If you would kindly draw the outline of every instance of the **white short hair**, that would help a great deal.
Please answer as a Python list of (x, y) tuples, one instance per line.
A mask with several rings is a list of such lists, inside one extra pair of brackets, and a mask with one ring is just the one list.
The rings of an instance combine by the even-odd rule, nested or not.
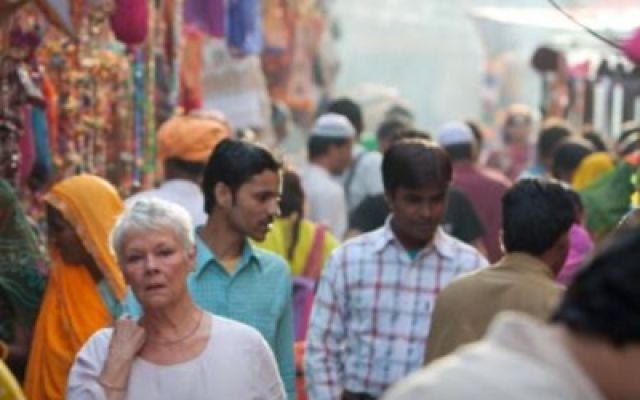
[(125, 211), (118, 218), (111, 232), (110, 243), (113, 251), (120, 263), (124, 258), (124, 241), (127, 234), (134, 233), (138, 234), (161, 230), (171, 230), (179, 239), (183, 243), (185, 250), (191, 249), (195, 243), (192, 219), (190, 215), (182, 206), (168, 201), (153, 197), (146, 197), (135, 201), (126, 207)]

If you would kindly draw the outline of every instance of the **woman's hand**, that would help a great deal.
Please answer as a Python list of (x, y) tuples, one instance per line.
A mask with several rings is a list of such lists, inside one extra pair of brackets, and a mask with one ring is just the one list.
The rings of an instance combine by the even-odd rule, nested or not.
[(143, 346), (146, 338), (144, 329), (135, 321), (128, 316), (124, 316), (115, 322), (114, 327), (114, 332), (110, 342), (108, 360), (112, 358), (116, 361), (123, 363), (132, 362), (135, 358)]
[(114, 323), (114, 331), (110, 343), (107, 358), (103, 369), (98, 379), (98, 383), (102, 386), (108, 399), (118, 399), (123, 398), (125, 393), (131, 366), (137, 355), (144, 345), (146, 338), (144, 328), (140, 327), (137, 322), (125, 315)]

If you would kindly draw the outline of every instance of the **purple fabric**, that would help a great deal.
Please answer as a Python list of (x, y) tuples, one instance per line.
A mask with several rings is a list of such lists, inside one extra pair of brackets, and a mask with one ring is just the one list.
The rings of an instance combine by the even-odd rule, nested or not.
[(263, 46), (261, 0), (228, 0), (226, 27), (226, 33), (227, 45), (231, 48), (239, 49), (244, 55), (257, 54), (261, 53)]
[(36, 157), (36, 151), (33, 133), (31, 109), (33, 109), (29, 106), (24, 108), (23, 117), (24, 128), (18, 143), (19, 147), (20, 155), (19, 167), (18, 171), (20, 182), (25, 183), (29, 179), (35, 163)]
[(558, 282), (568, 286), (571, 283), (581, 266), (583, 261), (593, 248), (594, 244), (589, 234), (583, 226), (575, 223), (570, 230), (570, 248), (568, 256), (562, 269), (556, 278)]
[(183, 7), (185, 24), (193, 26), (204, 33), (214, 37), (224, 37), (225, 33), (225, 11), (224, 0), (186, 0)]

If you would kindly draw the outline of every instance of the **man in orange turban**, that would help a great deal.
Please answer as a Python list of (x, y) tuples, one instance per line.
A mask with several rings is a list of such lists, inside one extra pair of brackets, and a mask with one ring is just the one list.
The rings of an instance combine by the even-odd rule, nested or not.
[(222, 139), (230, 136), (231, 129), (223, 114), (215, 111), (194, 111), (187, 115), (178, 115), (171, 118), (159, 127), (158, 134), (158, 157), (163, 164), (164, 174), (164, 182), (157, 188), (134, 195), (125, 201), (129, 204), (144, 196), (155, 196), (181, 205), (189, 212), (196, 226), (205, 223), (207, 216), (204, 211), (204, 200), (199, 186), (203, 169), (212, 151)]

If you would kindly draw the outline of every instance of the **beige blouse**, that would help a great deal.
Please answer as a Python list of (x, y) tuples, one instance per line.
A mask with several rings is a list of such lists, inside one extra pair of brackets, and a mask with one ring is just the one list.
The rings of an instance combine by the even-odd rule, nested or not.
[[(279, 375), (275, 358), (268, 345), (257, 330), (241, 323), (209, 314), (212, 319), (210, 339), (204, 351), (195, 358), (187, 362), (170, 365), (157, 365), (139, 358), (135, 360), (132, 366), (125, 399), (173, 400), (178, 399), (187, 399), (282, 400), (286, 398), (284, 387)], [(101, 400), (106, 399), (103, 389), (97, 382), (107, 356), (113, 328), (100, 330), (90, 338), (77, 355), (69, 377), (66, 398), (70, 400)]]

